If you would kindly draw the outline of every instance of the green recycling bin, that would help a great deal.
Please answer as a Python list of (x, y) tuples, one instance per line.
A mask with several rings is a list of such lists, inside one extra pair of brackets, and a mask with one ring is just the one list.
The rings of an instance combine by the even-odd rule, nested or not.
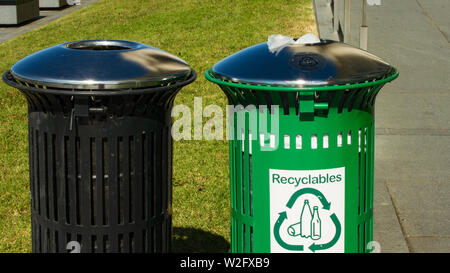
[(398, 70), (379, 58), (367, 52), (343, 43), (325, 40), (308, 43), (299, 43), (295, 40), (275, 49), (268, 43), (261, 43), (238, 52), (222, 60), (204, 73), (207, 79), (219, 85), (228, 98), (231, 109), (228, 123), (230, 160), (231, 222), (231, 252), (296, 252), (300, 253), (317, 252), (370, 252), (367, 246), (373, 239), (374, 122), (374, 107), (375, 99), (382, 86), (398, 77)]

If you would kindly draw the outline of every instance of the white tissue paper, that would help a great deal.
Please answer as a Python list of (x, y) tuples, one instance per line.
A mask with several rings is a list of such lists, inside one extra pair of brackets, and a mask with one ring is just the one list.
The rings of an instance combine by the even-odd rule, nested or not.
[(268, 38), (267, 44), (270, 51), (272, 53), (278, 54), (281, 50), (290, 45), (297, 44), (312, 44), (319, 43), (321, 42), (319, 38), (313, 34), (312, 33), (308, 33), (295, 40), (291, 37), (285, 36), (279, 34), (271, 35)]
[(381, 5), (381, 0), (367, 0), (367, 4), (371, 6), (378, 5), (378, 6)]
[(81, 5), (81, 0), (67, 0), (67, 4), (70, 5)]

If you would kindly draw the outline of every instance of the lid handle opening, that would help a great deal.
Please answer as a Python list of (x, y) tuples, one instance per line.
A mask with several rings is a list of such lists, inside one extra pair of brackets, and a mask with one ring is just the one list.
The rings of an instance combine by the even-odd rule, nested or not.
[(80, 41), (67, 44), (66, 47), (71, 49), (80, 50), (128, 50), (132, 48), (133, 47), (129, 44), (125, 42), (117, 41), (100, 40), (96, 41)]

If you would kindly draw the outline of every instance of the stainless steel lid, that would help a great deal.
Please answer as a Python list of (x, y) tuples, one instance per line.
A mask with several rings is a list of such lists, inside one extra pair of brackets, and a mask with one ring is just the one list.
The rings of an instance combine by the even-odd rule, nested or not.
[(224, 59), (213, 66), (212, 71), (215, 77), (227, 81), (257, 85), (284, 86), (296, 86), (300, 87), (315, 86), (343, 85), (375, 80), (384, 76), (393, 69), (390, 65), (379, 58), (365, 51), (346, 44), (322, 39), (320, 43), (310, 44), (291, 44), (276, 52), (271, 52), (266, 42), (242, 50)]
[(37, 52), (17, 62), (10, 70), (13, 77), (17, 80), (24, 82), (53, 88), (86, 89), (96, 90), (100, 89), (116, 89), (153, 87), (188, 78), (192, 71), (191, 67), (183, 60), (162, 50), (136, 42), (116, 40), (84, 40), (65, 43)]

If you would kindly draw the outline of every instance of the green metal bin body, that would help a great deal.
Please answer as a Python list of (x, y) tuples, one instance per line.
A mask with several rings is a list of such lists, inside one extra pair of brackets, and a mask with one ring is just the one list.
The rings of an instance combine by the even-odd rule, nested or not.
[[(230, 134), (231, 229), (231, 252), (238, 252), (369, 252), (367, 245), (373, 238), (374, 121), (374, 109), (375, 97), (384, 84), (398, 77), (396, 69), (384, 63), (385, 70), (367, 81), (353, 82), (347, 79), (348, 84), (335, 84), (345, 68), (345, 62), (315, 76), (331, 81), (322, 85), (283, 85), (267, 78), (268, 85), (248, 78), (257, 76), (257, 70), (245, 75), (246, 70), (254, 69), (251, 59), (257, 57), (256, 66), (262, 69), (279, 69), (269, 61), (262, 63), (265, 55), (275, 54), (267, 51), (265, 43), (244, 50), (223, 60), (205, 73), (207, 79), (218, 84), (228, 97), (230, 105), (236, 106), (229, 119)], [(276, 55), (274, 60), (287, 63), (298, 62), (300, 66), (297, 76), (307, 79), (315, 77), (311, 67), (302, 68), (300, 64), (318, 65), (318, 71), (329, 64), (319, 64), (337, 56), (334, 48), (362, 53), (362, 60), (371, 58), (365, 65), (373, 70), (375, 66), (370, 61), (382, 62), (374, 56), (343, 44), (322, 41), (320, 45), (296, 45), (283, 56)], [(227, 70), (237, 69), (236, 75), (229, 75)], [(336, 70), (334, 79), (325, 75)], [(292, 65), (288, 65), (287, 74), (295, 70)], [(247, 79), (239, 82), (231, 79), (237, 79), (242, 75)], [(266, 78), (271, 76), (264, 72)]]

